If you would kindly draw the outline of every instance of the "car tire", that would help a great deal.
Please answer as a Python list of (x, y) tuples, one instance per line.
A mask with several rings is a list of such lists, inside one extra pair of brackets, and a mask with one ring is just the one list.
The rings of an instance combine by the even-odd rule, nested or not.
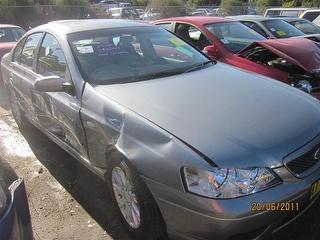
[(9, 99), (11, 106), (11, 111), (14, 118), (17, 124), (19, 129), (23, 131), (26, 130), (33, 128), (33, 127), (29, 121), (26, 117), (24, 112), (19, 105), (18, 102), (17, 98), (15, 94), (12, 89), (8, 88), (9, 95)]
[[(159, 209), (156, 202), (151, 193), (138, 174), (132, 167), (130, 167), (122, 157), (112, 158), (116, 160), (111, 160), (111, 163), (108, 168), (106, 175), (109, 191), (116, 206), (123, 224), (134, 239), (141, 240), (158, 240), (167, 239), (165, 225)], [(124, 206), (124, 201), (130, 208), (126, 208), (131, 210), (131, 217), (125, 216), (126, 210)], [(121, 179), (121, 173), (125, 177)], [(127, 180), (127, 183), (123, 184), (125, 181), (121, 180)], [(122, 183), (123, 188), (119, 190)], [(136, 219), (138, 215), (139, 219)]]

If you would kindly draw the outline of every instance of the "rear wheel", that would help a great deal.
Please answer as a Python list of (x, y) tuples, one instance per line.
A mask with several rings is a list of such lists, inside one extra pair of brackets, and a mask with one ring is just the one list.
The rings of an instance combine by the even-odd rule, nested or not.
[(18, 100), (13, 91), (13, 90), (8, 88), (10, 104), (11, 104), (11, 108), (12, 114), (20, 130), (27, 130), (31, 128), (32, 128), (32, 126), (28, 119), (25, 116), (25, 114), (21, 108), (18, 103)]
[(146, 239), (153, 240), (165, 239), (166, 232), (165, 229), (165, 225), (155, 200), (135, 170), (127, 165), (125, 161), (121, 159), (118, 159), (113, 161), (107, 173), (107, 180), (112, 197), (117, 206), (121, 218), (124, 225), (134, 238), (144, 240)]

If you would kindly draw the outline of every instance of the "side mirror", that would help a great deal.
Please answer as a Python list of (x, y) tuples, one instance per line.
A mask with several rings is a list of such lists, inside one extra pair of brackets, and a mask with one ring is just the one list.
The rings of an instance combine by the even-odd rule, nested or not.
[(221, 56), (220, 52), (216, 46), (212, 44), (213, 45), (209, 45), (204, 48), (202, 52), (209, 56), (210, 58), (219, 59)]
[(37, 78), (33, 86), (36, 91), (45, 92), (72, 92), (73, 88), (72, 84), (66, 82), (58, 76), (48, 76), (44, 77)]

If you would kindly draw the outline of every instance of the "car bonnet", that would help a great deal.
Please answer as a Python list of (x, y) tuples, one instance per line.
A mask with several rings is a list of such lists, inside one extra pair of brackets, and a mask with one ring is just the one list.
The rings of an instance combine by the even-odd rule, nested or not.
[(314, 41), (301, 37), (297, 38), (275, 39), (264, 40), (255, 42), (250, 45), (239, 53), (240, 55), (245, 52), (258, 46), (264, 47), (273, 53), (289, 62), (298, 66), (308, 72), (312, 72), (320, 70), (320, 44)]
[(243, 71), (224, 64), (220, 63), (202, 70), (158, 79), (130, 83), (94, 86), (95, 90), (155, 124), (196, 149), (220, 166), (231, 167), (240, 167), (263, 166), (273, 167), (282, 165), (282, 158), (286, 155), (297, 149), (315, 137), (320, 131), (320, 104), (317, 100), (299, 90), (279, 82), (260, 75)]

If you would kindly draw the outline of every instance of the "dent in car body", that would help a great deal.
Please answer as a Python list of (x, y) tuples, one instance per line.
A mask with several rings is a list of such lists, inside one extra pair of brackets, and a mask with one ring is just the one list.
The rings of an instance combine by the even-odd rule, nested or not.
[[(108, 168), (107, 155), (110, 149), (114, 148), (122, 154), (133, 164), (140, 174), (151, 179), (161, 180), (162, 183), (183, 191), (183, 186), (180, 171), (181, 166), (196, 166), (205, 169), (211, 166), (208, 162), (204, 161), (201, 156), (188, 147), (182, 142), (169, 133), (153, 123), (135, 113), (131, 110), (122, 106), (114, 100), (110, 99), (97, 91), (93, 86), (87, 83), (83, 95), (83, 103), (81, 112), (83, 123), (86, 133), (89, 152), (89, 156), (91, 163), (100, 168)], [(163, 178), (163, 172), (170, 177)]]
[[(274, 167), (281, 166), (284, 156), (302, 146), (313, 138), (320, 132), (318, 100), (314, 99), (309, 95), (302, 97), (305, 93), (279, 82), (272, 81), (260, 75), (251, 74), (235, 69), (230, 70), (227, 65), (220, 63), (203, 70), (184, 74), (179, 77), (175, 76), (147, 81), (134, 83), (96, 86), (93, 89), (143, 117), (140, 121), (146, 119), (156, 124), (170, 133), (196, 149), (220, 167), (242, 168), (255, 166)], [(139, 136), (137, 132), (131, 131), (129, 136), (134, 139)], [(130, 127), (135, 128), (135, 122), (130, 122)], [(90, 101), (83, 97), (84, 105)], [(142, 124), (148, 127), (148, 123), (144, 120)], [(270, 119), (270, 112), (276, 115)], [(93, 118), (101, 118), (98, 113)], [(84, 97), (88, 93), (85, 88)], [(237, 90), (233, 91), (236, 83)], [(131, 120), (126, 116), (125, 121)], [(181, 163), (179, 159), (177, 166)], [(222, 80), (219, 76), (224, 76)], [(96, 102), (106, 102), (100, 100)]]

